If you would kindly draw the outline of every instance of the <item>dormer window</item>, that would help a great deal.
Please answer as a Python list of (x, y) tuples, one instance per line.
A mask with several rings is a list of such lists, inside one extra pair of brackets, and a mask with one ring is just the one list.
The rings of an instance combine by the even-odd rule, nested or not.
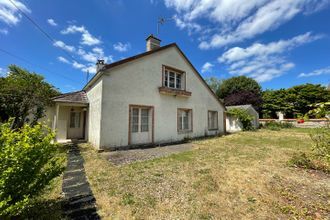
[(183, 71), (172, 68), (171, 67), (163, 66), (163, 86), (168, 88), (181, 90), (185, 90), (184, 82), (185, 78), (185, 72)]

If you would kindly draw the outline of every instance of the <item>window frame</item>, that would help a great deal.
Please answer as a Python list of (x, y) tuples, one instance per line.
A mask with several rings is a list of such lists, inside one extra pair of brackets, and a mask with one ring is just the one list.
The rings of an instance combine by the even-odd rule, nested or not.
[[(180, 90), (185, 91), (186, 89), (186, 72), (172, 67), (166, 65), (162, 65), (162, 86), (169, 89), (176, 90)], [(174, 87), (170, 87), (170, 73), (174, 73)], [(180, 88), (177, 88), (178, 77), (176, 76), (180, 76)]]
[[(180, 135), (180, 133), (185, 133), (192, 132), (193, 130), (193, 109), (183, 108), (178, 108), (177, 111), (177, 131)], [(188, 113), (188, 129), (180, 129), (180, 125), (179, 123), (181, 123), (181, 127), (183, 126), (184, 122), (182, 119), (181, 122), (180, 121), (180, 112), (181, 112), (184, 111)]]
[[(81, 126), (81, 112), (79, 111), (70, 111), (70, 115), (69, 128), (80, 128)], [(74, 118), (73, 118), (74, 120), (72, 121), (72, 114), (74, 114)], [(78, 120), (75, 119), (79, 118), (78, 119)], [(78, 122), (78, 124), (75, 123)]]
[[(210, 131), (214, 130), (218, 130), (219, 128), (219, 112), (215, 110), (208, 110), (207, 116), (208, 124), (208, 130)], [(211, 125), (210, 117), (210, 113), (215, 113), (216, 115), (216, 126), (217, 127), (213, 128), (209, 125)]]

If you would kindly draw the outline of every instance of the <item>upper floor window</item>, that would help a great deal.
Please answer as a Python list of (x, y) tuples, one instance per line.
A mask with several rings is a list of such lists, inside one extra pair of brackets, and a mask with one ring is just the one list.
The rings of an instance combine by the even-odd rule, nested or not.
[(184, 90), (185, 89), (184, 87), (185, 73), (182, 71), (173, 69), (173, 68), (168, 67), (164, 66), (163, 75), (163, 86), (166, 87), (174, 89)]

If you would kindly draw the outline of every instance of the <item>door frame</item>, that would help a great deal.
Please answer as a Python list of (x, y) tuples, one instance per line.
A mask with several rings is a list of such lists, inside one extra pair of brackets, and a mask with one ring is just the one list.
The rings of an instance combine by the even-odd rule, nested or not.
[(128, 113), (129, 117), (128, 124), (128, 145), (131, 145), (131, 114), (132, 108), (149, 108), (147, 109), (151, 110), (152, 117), (152, 121), (151, 128), (152, 126), (151, 133), (152, 131), (151, 138), (152, 136), (151, 144), (154, 144), (154, 112), (154, 106), (150, 105), (143, 105), (129, 104), (129, 109)]

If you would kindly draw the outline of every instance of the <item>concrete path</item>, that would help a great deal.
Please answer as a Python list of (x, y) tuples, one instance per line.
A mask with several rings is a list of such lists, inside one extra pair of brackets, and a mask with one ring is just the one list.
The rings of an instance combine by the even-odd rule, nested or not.
[(65, 172), (63, 178), (62, 190), (65, 196), (65, 201), (63, 205), (63, 211), (66, 218), (71, 219), (100, 219), (100, 218), (96, 211), (95, 197), (94, 196), (87, 180), (84, 168), (84, 160), (80, 153), (80, 151), (76, 144), (72, 144), (68, 153), (68, 158), (67, 167)]
[(107, 160), (111, 161), (112, 163), (116, 165), (120, 165), (134, 162), (139, 161), (143, 161), (152, 159), (157, 158), (169, 156), (169, 155), (178, 153), (188, 151), (193, 149), (193, 145), (190, 143), (184, 143), (186, 144), (169, 145), (165, 146), (157, 147), (142, 149), (120, 150), (118, 151), (106, 152), (102, 153), (103, 156), (105, 156)]

